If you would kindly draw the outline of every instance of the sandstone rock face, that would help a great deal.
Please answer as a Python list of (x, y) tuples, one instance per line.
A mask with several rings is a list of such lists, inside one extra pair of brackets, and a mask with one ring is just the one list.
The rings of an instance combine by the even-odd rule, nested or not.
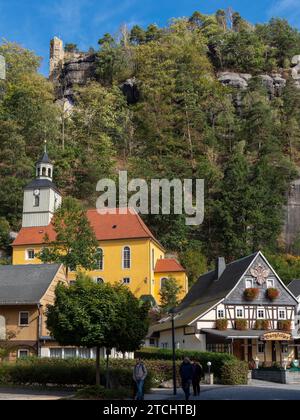
[(231, 72), (222, 72), (218, 73), (218, 80), (224, 85), (230, 86), (238, 89), (245, 90), (248, 88), (248, 82), (252, 79), (252, 75), (248, 74), (244, 74)]
[[(222, 72), (218, 74), (218, 79), (223, 85), (232, 87), (244, 91), (248, 89), (250, 80), (254, 77), (250, 74), (239, 73), (229, 72)], [(271, 97), (277, 96), (281, 96), (283, 90), (286, 85), (286, 81), (281, 74), (274, 74), (270, 75), (258, 75), (259, 79), (261, 79), (262, 83), (266, 88), (268, 92)]]
[(293, 56), (292, 63), (294, 66), (292, 69), (292, 77), (295, 81), (295, 83), (296, 87), (300, 89), (300, 55)]
[(285, 210), (284, 240), (287, 252), (292, 252), (292, 247), (295, 242), (299, 237), (300, 233), (300, 178), (292, 183), (289, 193), (288, 199), (288, 203)]

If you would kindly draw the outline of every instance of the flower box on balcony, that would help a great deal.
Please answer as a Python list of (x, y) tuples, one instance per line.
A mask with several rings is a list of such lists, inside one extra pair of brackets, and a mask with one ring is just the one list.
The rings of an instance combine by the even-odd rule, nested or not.
[(245, 289), (244, 293), (244, 297), (246, 301), (251, 302), (257, 299), (259, 295), (259, 289), (257, 288), (247, 288), (249, 289)]
[(270, 321), (268, 320), (256, 320), (255, 325), (255, 329), (257, 330), (261, 330), (265, 331), (270, 330)]
[(290, 332), (292, 329), (292, 322), (289, 320), (281, 320), (283, 321), (278, 321), (278, 330), (286, 332)]
[(226, 319), (218, 319), (216, 322), (216, 329), (220, 331), (226, 331), (228, 328), (228, 320)]
[(238, 319), (236, 320), (235, 321), (235, 326), (236, 330), (243, 331), (247, 330), (248, 328), (248, 321), (245, 319)]
[(274, 288), (270, 288), (268, 289), (267, 290), (266, 295), (269, 300), (274, 301), (279, 298), (280, 293), (278, 289)]

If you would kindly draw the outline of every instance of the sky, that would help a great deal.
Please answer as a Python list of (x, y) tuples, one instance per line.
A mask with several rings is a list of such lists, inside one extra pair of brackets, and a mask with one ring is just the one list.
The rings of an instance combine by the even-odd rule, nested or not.
[(0, 39), (4, 39), (17, 42), (35, 52), (43, 58), (41, 71), (44, 75), (48, 75), (49, 57), (49, 43), (53, 36), (60, 36), (65, 43), (71, 42), (77, 44), (80, 49), (84, 51), (91, 47), (97, 47), (97, 41), (106, 32), (116, 34), (121, 25), (126, 24), (130, 27), (136, 23), (144, 27), (153, 22), (160, 26), (166, 25), (171, 17), (178, 17), (189, 16), (196, 10), (206, 13), (213, 13), (218, 9), (225, 9), (230, 6), (245, 18), (253, 23), (266, 22), (272, 17), (280, 17), (288, 19), (292, 24), (300, 29), (300, 0), (164, 0), (25, 0), (0, 0)]

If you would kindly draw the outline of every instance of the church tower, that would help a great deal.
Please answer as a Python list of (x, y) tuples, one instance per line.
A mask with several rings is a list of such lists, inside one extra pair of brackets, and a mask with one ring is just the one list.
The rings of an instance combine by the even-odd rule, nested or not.
[(43, 154), (36, 164), (36, 178), (28, 185), (24, 188), (23, 212), (22, 227), (44, 227), (49, 225), (56, 209), (62, 204), (62, 196), (53, 182), (53, 165), (50, 160), (47, 151), (46, 143)]

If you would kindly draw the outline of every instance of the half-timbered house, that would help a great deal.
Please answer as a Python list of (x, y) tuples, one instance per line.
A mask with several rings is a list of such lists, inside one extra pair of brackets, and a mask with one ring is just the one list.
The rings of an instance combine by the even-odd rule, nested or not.
[[(216, 269), (200, 277), (176, 311), (174, 317), (176, 344), (179, 349), (232, 353), (240, 359), (253, 363), (258, 362), (267, 364), (280, 363), (287, 359), (291, 361), (298, 357), (296, 339), (298, 332), (296, 321), (297, 307), (298, 303), (296, 298), (290, 290), (284, 284), (261, 252), (255, 254), (226, 265), (224, 258), (219, 258), (216, 265)], [(147, 340), (148, 345), (171, 349), (172, 343), (171, 318), (167, 317), (151, 327)]]

